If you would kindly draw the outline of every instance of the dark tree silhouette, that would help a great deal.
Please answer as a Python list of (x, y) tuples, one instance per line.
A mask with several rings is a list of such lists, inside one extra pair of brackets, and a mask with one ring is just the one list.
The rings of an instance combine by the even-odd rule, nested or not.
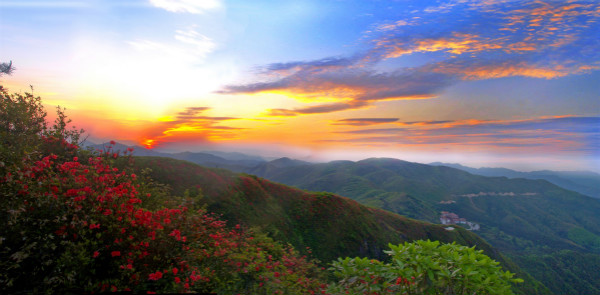
[(11, 75), (14, 70), (15, 69), (12, 64), (12, 61), (11, 61), (7, 63), (6, 62), (0, 63), (0, 76), (2, 76), (4, 74)]

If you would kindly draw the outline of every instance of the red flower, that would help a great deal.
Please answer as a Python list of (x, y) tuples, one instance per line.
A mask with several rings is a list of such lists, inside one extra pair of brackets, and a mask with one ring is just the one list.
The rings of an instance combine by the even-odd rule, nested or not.
[(175, 276), (178, 272), (178, 269), (174, 267), (172, 270), (172, 271)]
[(111, 140), (110, 143), (111, 145), (115, 145), (117, 143), (113, 140)]
[(112, 257), (121, 256), (121, 255), (120, 251), (112, 251), (111, 254)]
[(162, 278), (163, 274), (162, 272), (158, 271), (155, 273), (153, 273), (149, 274), (149, 280), (157, 280), (161, 278)]
[(95, 258), (99, 256), (99, 252), (98, 251), (94, 251), (93, 256), (93, 258)]
[(98, 228), (98, 229), (100, 228), (100, 224), (90, 224), (89, 228), (91, 229), (95, 229)]

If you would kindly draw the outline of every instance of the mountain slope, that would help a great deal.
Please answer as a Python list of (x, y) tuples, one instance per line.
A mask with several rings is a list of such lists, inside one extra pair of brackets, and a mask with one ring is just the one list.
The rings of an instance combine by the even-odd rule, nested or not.
[[(475, 175), (459, 170), (443, 166), (432, 166), (391, 159), (368, 159), (359, 162), (343, 161), (299, 166), (288, 168), (273, 169), (259, 176), (275, 181), (305, 189), (338, 193), (352, 198), (361, 202), (405, 215), (434, 222), (439, 221), (439, 211), (450, 211), (482, 225), (482, 233), (504, 250), (519, 251), (527, 241), (536, 247), (546, 246), (556, 249), (566, 249), (596, 251), (595, 247), (578, 241), (569, 235), (569, 231), (584, 229), (594, 236), (600, 237), (600, 204), (598, 200), (563, 189), (542, 180), (510, 179), (502, 177), (486, 177)], [(498, 236), (499, 231), (519, 239), (519, 243), (508, 243)], [(440, 204), (443, 200), (450, 204)]]
[(151, 177), (172, 187), (175, 193), (180, 195), (186, 193), (193, 195), (201, 190), (204, 197), (198, 200), (207, 205), (209, 210), (223, 214), (223, 218), (246, 226), (259, 228), (276, 239), (293, 245), (300, 250), (310, 247), (317, 258), (325, 262), (344, 256), (365, 256), (375, 258), (382, 258), (382, 249), (387, 248), (387, 244), (419, 239), (430, 239), (445, 242), (455, 241), (460, 244), (471, 246), (475, 245), (491, 257), (499, 261), (508, 269), (526, 279), (527, 283), (519, 287), (520, 293), (529, 294), (545, 294), (550, 292), (476, 235), (459, 227), (448, 231), (445, 226), (410, 219), (383, 210), (366, 207), (352, 200), (329, 193), (310, 193), (253, 176), (233, 173), (222, 169), (210, 169), (185, 162), (165, 158), (145, 157), (136, 159), (137, 169), (152, 168)]

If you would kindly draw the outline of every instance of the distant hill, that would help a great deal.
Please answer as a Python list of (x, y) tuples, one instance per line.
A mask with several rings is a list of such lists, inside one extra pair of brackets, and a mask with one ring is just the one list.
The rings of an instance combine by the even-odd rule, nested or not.
[[(445, 242), (455, 241), (461, 245), (476, 246), (494, 259), (500, 261), (506, 269), (513, 271), (526, 280), (525, 284), (518, 286), (517, 292), (521, 294), (549, 294), (547, 289), (475, 234), (457, 226), (452, 230), (445, 229), (449, 226), (419, 221), (379, 209), (366, 207), (353, 200), (330, 193), (311, 193), (246, 174), (238, 174), (225, 170), (202, 167), (188, 162), (159, 157), (142, 157), (135, 160), (137, 169), (151, 168), (151, 177), (159, 182), (170, 185), (176, 195), (195, 195), (200, 192), (203, 197), (195, 199), (208, 206), (209, 211), (221, 213), (224, 219), (250, 227), (258, 228), (280, 241), (294, 245), (296, 249), (303, 251), (307, 247), (311, 248), (315, 257), (326, 263), (338, 257), (355, 256), (365, 256), (375, 258), (384, 258), (382, 250), (387, 248), (387, 243), (397, 243), (418, 239), (430, 239)], [(292, 168), (304, 167), (303, 163), (280, 159), (275, 163), (284, 164), (279, 167)]]
[(201, 152), (187, 152), (171, 153), (159, 152), (139, 146), (129, 146), (119, 143), (112, 145), (106, 143), (102, 144), (89, 144), (85, 147), (97, 150), (101, 150), (105, 151), (109, 149), (116, 152), (123, 152), (130, 148), (134, 148), (132, 155), (146, 157), (144, 156), (165, 157), (188, 161), (194, 163), (207, 167), (228, 169), (234, 171), (244, 171), (252, 169), (268, 162), (267, 161), (257, 156), (242, 154), (244, 153), (230, 152), (209, 151)]
[(596, 198), (600, 198), (600, 174), (587, 171), (554, 171), (546, 170), (526, 172), (522, 172), (504, 168), (473, 168), (457, 164), (437, 162), (429, 164), (436, 166), (446, 166), (462, 170), (474, 174), (493, 177), (500, 177), (534, 179), (543, 179), (561, 187), (587, 195)]
[(228, 160), (239, 161), (253, 161), (258, 163), (262, 163), (267, 161), (265, 159), (259, 156), (245, 154), (237, 152), (232, 152), (212, 151), (205, 151), (205, 153), (211, 154)]

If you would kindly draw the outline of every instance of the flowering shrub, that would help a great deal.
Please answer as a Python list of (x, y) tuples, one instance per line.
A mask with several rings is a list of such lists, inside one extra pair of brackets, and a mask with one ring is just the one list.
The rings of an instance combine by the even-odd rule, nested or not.
[(391, 251), (384, 251), (390, 256), (391, 262), (387, 263), (363, 258), (351, 258), (339, 259), (333, 263), (331, 269), (339, 280), (337, 284), (330, 284), (329, 291), (334, 294), (386, 294), (390, 293), (399, 294), (513, 294), (511, 290), (511, 283), (523, 282), (521, 279), (513, 279), (514, 274), (502, 271), (498, 263), (482, 253), (482, 251), (453, 243), (440, 245), (438, 241), (424, 241), (420, 240), (412, 243), (407, 242), (402, 245), (390, 245)]
[(283, 247), (266, 238), (255, 239), (237, 227), (229, 230), (224, 222), (203, 210), (191, 212), (183, 205), (153, 210), (142, 207), (143, 201), (153, 197), (151, 191), (136, 175), (113, 167), (107, 163), (106, 157), (91, 157), (83, 161), (75, 157), (70, 161), (60, 162), (57, 156), (52, 155), (5, 176), (2, 180), (4, 202), (2, 208), (6, 226), (1, 230), (2, 244), (2, 269), (8, 270), (0, 275), (0, 282), (9, 292), (26, 289), (35, 292), (54, 292), (72, 289), (83, 291), (138, 291), (181, 292), (188, 290), (234, 293), (242, 290), (269, 294), (278, 292), (303, 294), (319, 291), (325, 287), (316, 279), (306, 276), (318, 273), (316, 266), (290, 248)]

